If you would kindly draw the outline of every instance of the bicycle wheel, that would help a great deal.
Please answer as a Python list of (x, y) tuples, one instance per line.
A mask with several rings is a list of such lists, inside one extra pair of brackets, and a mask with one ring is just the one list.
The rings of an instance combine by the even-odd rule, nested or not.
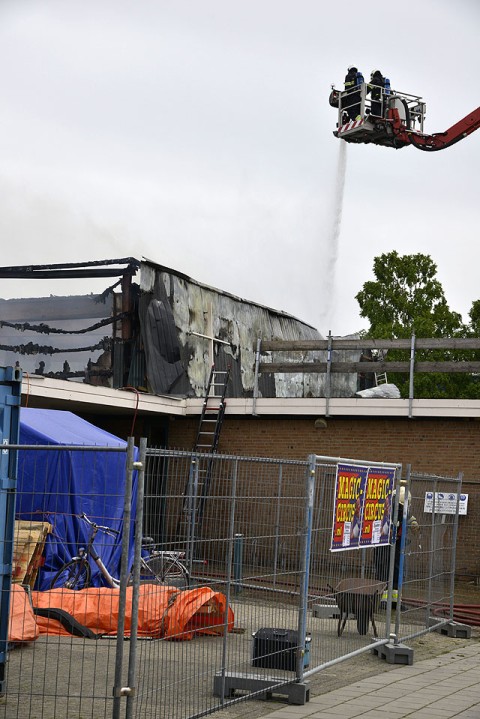
[(179, 560), (174, 557), (163, 556), (159, 557), (154, 556), (142, 560), (141, 573), (141, 581), (149, 581), (163, 585), (174, 586), (180, 588), (188, 588), (190, 583), (190, 578), (188, 570)]
[(85, 559), (73, 559), (64, 564), (62, 568), (58, 571), (51, 583), (50, 589), (61, 588), (78, 590), (86, 588), (90, 586), (91, 570), (87, 560)]

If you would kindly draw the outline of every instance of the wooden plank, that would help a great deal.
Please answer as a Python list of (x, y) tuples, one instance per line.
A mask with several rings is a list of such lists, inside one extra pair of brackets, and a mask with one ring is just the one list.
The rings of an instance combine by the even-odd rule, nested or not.
[[(395, 362), (331, 362), (330, 373), (369, 373), (376, 374), (384, 372), (410, 373), (410, 362)], [(414, 362), (414, 373), (480, 373), (480, 362), (463, 362), (443, 361), (435, 362)], [(268, 373), (327, 373), (327, 362), (290, 362), (281, 363), (259, 363), (259, 372), (263, 374)]]
[(40, 565), (46, 538), (48, 533), (52, 532), (52, 526), (46, 522), (35, 522), (23, 520), (15, 520), (13, 556), (12, 579), (13, 582), (28, 585), (33, 588)]
[[(366, 339), (331, 339), (332, 350), (342, 350), (397, 349), (411, 350), (411, 339)], [(471, 350), (480, 349), (480, 338), (415, 338), (415, 350), (425, 349), (446, 350)], [(267, 340), (261, 342), (261, 352), (280, 351), (326, 351), (328, 347), (328, 340)]]

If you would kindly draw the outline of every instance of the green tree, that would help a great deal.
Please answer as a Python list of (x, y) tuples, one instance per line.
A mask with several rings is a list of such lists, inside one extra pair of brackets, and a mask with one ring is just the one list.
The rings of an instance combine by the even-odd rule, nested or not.
[[(363, 288), (356, 296), (360, 309), (361, 316), (369, 320), (370, 326), (365, 335), (372, 338), (410, 338), (414, 333), (416, 337), (432, 338), (476, 336), (480, 327), (480, 300), (473, 304), (470, 314), (471, 324), (467, 326), (463, 324), (461, 315), (449, 309), (443, 289), (437, 277), (437, 267), (429, 255), (417, 254), (400, 256), (395, 250), (374, 258), (373, 269), (375, 280), (364, 283)], [(416, 373), (414, 380), (414, 396), (418, 398), (467, 398), (480, 397), (480, 383), (470, 374)], [(474, 358), (471, 352), (423, 350), (416, 353), (416, 361), (453, 360), (464, 360)], [(389, 380), (398, 386), (403, 397), (407, 397), (409, 389), (409, 375), (388, 373)], [(399, 361), (409, 359), (409, 353), (402, 351), (389, 351), (387, 359)]]
[(471, 321), (469, 328), (471, 336), (479, 336), (480, 332), (480, 300), (477, 300), (472, 303), (472, 306), (469, 312), (470, 321)]

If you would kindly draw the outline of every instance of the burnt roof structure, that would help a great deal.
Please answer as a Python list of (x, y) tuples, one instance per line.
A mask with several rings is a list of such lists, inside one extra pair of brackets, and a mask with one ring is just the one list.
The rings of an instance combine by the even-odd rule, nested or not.
[[(252, 397), (255, 383), (255, 357), (257, 340), (314, 340), (323, 338), (316, 329), (289, 314), (266, 307), (203, 284), (179, 272), (145, 259), (123, 258), (116, 260), (0, 268), (0, 277), (27, 280), (84, 279), (97, 278), (119, 278), (99, 294), (0, 300), (0, 365), (17, 365), (30, 374), (118, 388), (128, 387), (156, 394), (189, 397), (204, 397), (212, 363), (219, 370), (230, 367), (229, 397)], [(319, 373), (263, 373), (258, 379), (258, 397), (323, 397), (325, 390), (325, 376)], [(338, 374), (333, 377), (332, 397), (352, 397), (357, 389), (355, 375)], [(307, 352), (304, 359), (325, 359), (322, 352)]]

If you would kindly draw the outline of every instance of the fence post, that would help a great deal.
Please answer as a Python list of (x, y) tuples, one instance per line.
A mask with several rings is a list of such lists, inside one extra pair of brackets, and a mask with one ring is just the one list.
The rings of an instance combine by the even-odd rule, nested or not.
[(414, 376), (415, 354), (415, 334), (412, 334), (411, 341), (410, 356), (409, 379), (409, 404), (408, 417), (412, 419), (413, 413), (413, 406), (414, 384)]
[(228, 612), (230, 605), (232, 574), (232, 567), (234, 543), (235, 511), (236, 512), (236, 489), (238, 470), (238, 459), (234, 461), (231, 488), (231, 503), (229, 521), (229, 531), (226, 576), (226, 592), (225, 590), (226, 602), (224, 629), (222, 651), (221, 684), (220, 701), (222, 707), (225, 702), (225, 684), (227, 660), (228, 617)]
[(254, 385), (253, 394), (252, 411), (252, 415), (255, 416), (257, 415), (256, 408), (256, 404), (259, 392), (259, 371), (261, 343), (261, 338), (257, 338), (257, 342), (255, 356), (255, 362)]
[(303, 533), (304, 543), (302, 556), (300, 595), (299, 600), (300, 602), (298, 624), (298, 648), (296, 667), (296, 676), (297, 682), (303, 682), (304, 666), (304, 661), (306, 638), (307, 614), (309, 583), (309, 575), (311, 548), (312, 524), (315, 489), (316, 461), (316, 455), (309, 455), (308, 461), (309, 465), (307, 470), (306, 483), (306, 496)]
[(454, 521), (452, 539), (451, 577), (450, 580), (450, 606), (449, 617), (451, 622), (453, 622), (454, 616), (454, 603), (455, 581), (456, 557), (456, 551), (458, 531), (460, 497), (462, 488), (463, 472), (460, 472), (458, 476), (457, 498), (456, 511)]
[[(15, 512), (15, 505), (17, 478), (17, 452), (2, 448), (0, 458), (0, 563), (1, 567), (0, 576), (0, 695), (5, 694), (6, 682), (6, 667), (8, 647), (9, 610), (11, 589)], [(18, 444), (19, 438), (19, 415), (21, 399), (21, 387), (22, 373), (20, 369), (11, 367), (0, 368), (0, 436), (2, 444)]]
[(325, 398), (326, 402), (325, 417), (330, 417), (329, 413), (331, 390), (331, 374), (332, 352), (332, 337), (331, 330), (329, 330), (328, 338), (327, 357), (326, 377), (325, 384)]
[(132, 609), (128, 673), (128, 691), (126, 705), (126, 719), (131, 719), (134, 715), (134, 711), (136, 672), (136, 657), (138, 626), (139, 593), (140, 581), (140, 563), (142, 543), (143, 529), (144, 485), (146, 450), (146, 438), (141, 438), (139, 448), (139, 461), (133, 465), (138, 471), (137, 480), (136, 512), (134, 530), (134, 551), (132, 579), (133, 586), (132, 601)]
[(132, 482), (134, 467), (134, 438), (129, 436), (127, 444), (126, 471), (125, 485), (124, 506), (122, 541), (122, 550), (120, 580), (119, 611), (117, 634), (115, 662), (115, 673), (113, 694), (114, 696), (112, 717), (115, 719), (120, 719), (120, 700), (123, 695), (122, 686), (123, 653), (126, 599), (126, 592), (128, 577), (128, 554), (131, 516)]
[(239, 594), (242, 590), (243, 562), (243, 547), (244, 535), (236, 532), (234, 540), (233, 558), (234, 568), (234, 586), (235, 594)]
[(403, 510), (400, 543), (400, 553), (398, 573), (398, 592), (397, 597), (395, 627), (395, 643), (398, 643), (401, 609), (401, 604), (405, 558), (405, 551), (408, 522), (409, 501), (411, 480), (411, 466), (407, 464), (406, 471), (406, 479), (404, 505)]
[[(386, 619), (385, 633), (387, 638), (390, 638), (392, 607), (393, 583), (395, 568), (395, 556), (397, 537), (397, 527), (399, 503), (399, 492), (401, 480), (401, 471), (397, 470), (396, 474), (395, 489), (395, 496), (394, 505), (392, 513), (392, 526), (391, 541), (389, 559), (388, 590), (387, 596)], [(398, 637), (395, 637), (395, 641), (398, 641)]]
[(198, 498), (199, 470), (199, 465), (200, 459), (197, 455), (193, 455), (190, 460), (189, 476), (186, 503), (186, 508), (184, 504), (184, 511), (187, 518), (187, 523), (185, 532), (186, 548), (186, 560), (189, 573), (192, 573), (196, 534), (196, 525)]
[(437, 478), (434, 478), (433, 489), (433, 496), (431, 520), (430, 533), (430, 554), (429, 559), (428, 580), (427, 603), (427, 611), (428, 613), (426, 619), (427, 627), (431, 611), (432, 605), (432, 581), (434, 565), (434, 559), (436, 540), (436, 502), (438, 483)]

